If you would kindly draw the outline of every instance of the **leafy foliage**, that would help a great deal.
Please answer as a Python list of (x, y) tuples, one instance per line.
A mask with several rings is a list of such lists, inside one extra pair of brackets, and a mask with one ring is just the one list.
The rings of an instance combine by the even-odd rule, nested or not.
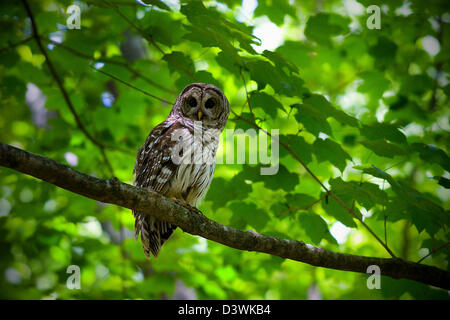
[[(211, 218), (229, 226), (312, 243), (331, 250), (367, 256), (389, 257), (388, 253), (357, 220), (362, 219), (400, 258), (415, 261), (449, 242), (449, 92), (449, 8), (444, 2), (392, 1), (382, 4), (381, 30), (366, 28), (366, 7), (378, 1), (351, 1), (350, 7), (339, 1), (260, 1), (254, 12), (244, 12), (240, 1), (145, 1), (153, 6), (145, 8), (134, 1), (101, 0), (77, 2), (81, 8), (81, 30), (66, 28), (66, 8), (73, 3), (67, 0), (28, 1), (39, 33), (39, 38), (73, 106), (72, 111), (34, 36), (32, 22), (22, 3), (2, 1), (0, 64), (0, 140), (65, 163), (80, 171), (105, 178), (114, 176), (131, 184), (136, 151), (152, 128), (165, 119), (177, 94), (186, 84), (196, 81), (211, 82), (223, 88), (234, 110), (226, 129), (260, 127), (265, 130), (280, 129), (280, 160), (277, 175), (260, 175), (261, 165), (217, 164), (214, 181), (200, 209)], [(2, 298), (93, 298), (165, 298), (193, 292), (198, 299), (307, 298), (308, 287), (316, 284), (323, 299), (446, 298), (448, 293), (415, 282), (382, 278), (382, 290), (367, 290), (365, 275), (316, 268), (280, 258), (233, 249), (176, 231), (157, 259), (146, 260), (139, 242), (133, 239), (133, 217), (129, 210), (94, 202), (7, 169), (0, 169), (0, 294)], [(266, 48), (267, 35), (256, 37), (258, 26), (281, 26), (281, 45)], [(449, 270), (450, 249), (447, 245), (422, 262)], [(69, 290), (66, 286), (68, 265), (81, 266), (81, 290)], [(303, 164), (354, 213), (356, 217), (326, 191), (306, 169)], [(218, 156), (226, 153), (225, 143)]]

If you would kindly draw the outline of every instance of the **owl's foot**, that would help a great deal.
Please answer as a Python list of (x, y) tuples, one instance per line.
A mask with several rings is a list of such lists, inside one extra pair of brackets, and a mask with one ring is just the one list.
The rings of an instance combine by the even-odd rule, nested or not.
[(203, 215), (203, 214), (200, 210), (184, 201), (185, 200), (175, 199), (177, 198), (172, 198), (173, 202), (174, 201), (181, 206), (182, 206), (189, 210), (190, 211), (195, 212), (195, 213)]

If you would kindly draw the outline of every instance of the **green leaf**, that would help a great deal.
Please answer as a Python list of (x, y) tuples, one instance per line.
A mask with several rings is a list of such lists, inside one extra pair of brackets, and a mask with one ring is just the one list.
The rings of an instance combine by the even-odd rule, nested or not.
[(254, 121), (253, 118), (251, 114), (247, 112), (244, 112), (240, 114), (240, 117), (242, 118), (246, 120), (244, 120), (237, 118), (237, 117), (233, 119), (236, 124), (236, 128), (234, 129), (242, 129), (245, 131), (247, 131), (249, 129), (255, 129), (255, 127), (250, 124), (253, 123), (254, 125)]
[(270, 115), (271, 118), (276, 118), (277, 114), (277, 109), (285, 111), (284, 110), (282, 104), (276, 99), (271, 95), (266, 94), (268, 93), (258, 91), (254, 91), (250, 93), (250, 97), (249, 98), (252, 108), (259, 108), (263, 110)]
[(221, 33), (216, 31), (216, 30), (209, 27), (187, 26), (186, 28), (189, 32), (183, 37), (191, 41), (200, 43), (203, 47), (218, 47), (222, 49), (226, 54), (232, 54), (235, 50), (229, 40)]
[(382, 36), (377, 39), (377, 43), (369, 48), (369, 53), (374, 57), (377, 67), (381, 69), (385, 66), (395, 63), (395, 60), (398, 46), (394, 42), (387, 38)]
[(301, 69), (305, 69), (310, 67), (310, 60), (311, 62), (310, 53), (310, 49), (308, 45), (302, 42), (294, 41), (286, 41), (283, 45), (279, 46), (276, 50), (277, 53), (281, 53), (287, 59), (293, 63)]
[(372, 151), (379, 156), (388, 157), (392, 158), (392, 157), (400, 155), (404, 155), (407, 153), (402, 148), (396, 145), (381, 139), (379, 140), (369, 140), (361, 141), (361, 144)]
[(246, 66), (250, 71), (250, 75), (253, 80), (257, 82), (258, 86), (258, 90), (261, 90), (265, 88), (266, 84), (270, 83), (275, 90), (280, 88), (280, 83), (282, 82), (281, 77), (278, 71), (270, 62), (261, 60), (251, 60), (246, 62)]
[(367, 93), (372, 101), (376, 102), (382, 97), (384, 92), (389, 89), (390, 83), (385, 77), (383, 72), (372, 71), (362, 73), (360, 77), (364, 81), (358, 86), (358, 91), (363, 93)]
[(244, 65), (245, 69), (249, 70), (251, 79), (255, 81), (258, 85), (258, 90), (263, 90), (268, 83), (277, 94), (289, 96), (296, 96), (300, 97), (308, 90), (303, 87), (303, 80), (297, 76), (293, 75), (288, 76), (281, 68), (277, 68), (268, 61), (256, 59), (245, 59)]
[(324, 133), (331, 136), (332, 134), (332, 130), (329, 124), (326, 119), (326, 116), (317, 110), (313, 107), (307, 104), (295, 104), (290, 107), (296, 108), (297, 112), (295, 115), (295, 119), (305, 127), (307, 131), (311, 133), (316, 136), (318, 136), (320, 132)]
[(411, 213), (408, 209), (408, 204), (401, 198), (397, 197), (393, 197), (381, 212), (379, 212), (378, 217), (379, 220), (384, 220), (385, 217), (387, 221), (397, 222), (395, 221), (404, 220), (411, 221)]
[(307, 23), (305, 30), (305, 34), (307, 38), (320, 44), (327, 45), (331, 45), (331, 37), (346, 33), (349, 31), (348, 25), (351, 21), (350, 19), (337, 14), (331, 13), (320, 13), (316, 15), (311, 17), (310, 17)]
[(379, 189), (378, 185), (368, 182), (361, 182), (361, 183), (354, 181), (345, 182), (339, 177), (329, 181), (333, 191), (342, 196), (350, 198), (354, 198), (357, 202), (368, 210), (369, 210), (378, 204), (381, 205), (386, 205), (388, 198), (387, 194), (382, 190)]
[(203, 46), (208, 47), (215, 46), (219, 47), (227, 54), (234, 54), (235, 49), (231, 42), (233, 39), (237, 40), (242, 48), (252, 54), (256, 54), (251, 45), (259, 44), (251, 33), (251, 30), (244, 26), (224, 19), (220, 13), (211, 8), (206, 8), (201, 1), (190, 1), (190, 2), (183, 4), (180, 11), (187, 17), (192, 26), (186, 28), (191, 31), (186, 37), (187, 39), (201, 43)]
[(237, 77), (240, 77), (240, 73), (242, 62), (239, 55), (235, 52), (235, 53), (230, 55), (229, 53), (222, 51), (220, 52), (219, 52), (216, 58), (217, 63), (226, 70), (233, 74)]
[(0, 85), (0, 89), (2, 93), (2, 94), (12, 96), (20, 97), (24, 97), (25, 96), (26, 88), (26, 84), (20, 79), (14, 76), (6, 76), (1, 79)]
[(324, 140), (319, 138), (315, 140), (313, 146), (313, 150), (318, 162), (328, 161), (335, 166), (342, 172), (346, 166), (346, 160), (353, 160), (348, 153), (342, 149), (342, 147), (337, 143), (328, 138)]
[(184, 34), (186, 33), (183, 27), (182, 21), (174, 18), (170, 12), (165, 12), (161, 10), (152, 10), (151, 12), (147, 13), (141, 22), (142, 26), (141, 28), (145, 31), (145, 33), (152, 37), (152, 39), (165, 45), (172, 46), (181, 41)]
[(213, 84), (220, 88), (224, 86), (217, 80), (213, 76), (210, 72), (203, 70), (201, 70), (195, 73), (196, 80), (197, 78), (199, 82), (201, 82), (211, 84)]
[(279, 164), (278, 172), (273, 175), (261, 175), (261, 166), (245, 166), (243, 170), (237, 175), (240, 179), (253, 181), (254, 182), (264, 182), (265, 187), (269, 189), (275, 190), (282, 189), (286, 191), (292, 191), (299, 182), (299, 174), (289, 172), (286, 167), (281, 164)]
[(358, 166), (355, 166), (352, 168), (356, 169), (361, 170), (365, 173), (373, 176), (379, 178), (387, 180), (395, 192), (400, 195), (406, 192), (403, 186), (398, 182), (394, 179), (393, 179), (391, 175), (373, 165), (362, 165)]
[(192, 0), (194, 1), (187, 1), (183, 3), (182, 4), (180, 10), (181, 13), (185, 15), (192, 24), (201, 24), (202, 18), (209, 15), (213, 18), (220, 19), (220, 15), (216, 11), (212, 10), (208, 10), (201, 1), (197, 0)]
[[(312, 160), (313, 148), (311, 144), (307, 143), (303, 137), (295, 135), (289, 134), (291, 135), (281, 136), (280, 140), (287, 144), (292, 151), (306, 164), (310, 163)], [(291, 154), (284, 148), (280, 148), (280, 153), (281, 157)]]
[[(353, 228), (357, 228), (353, 215), (346, 209), (336, 200), (332, 197), (328, 195), (328, 201), (326, 198), (322, 200), (322, 206), (325, 211), (329, 216), (333, 217), (348, 227)], [(352, 208), (352, 202), (353, 198), (344, 193), (335, 192), (336, 195), (345, 203), (347, 207)], [(359, 214), (358, 209), (353, 211), (357, 214)]]
[(243, 26), (245, 25), (235, 23), (228, 20), (223, 20), (223, 24), (228, 28), (228, 32), (232, 38), (238, 41), (241, 48), (245, 50), (251, 54), (257, 54), (255, 50), (253, 49), (252, 45), (261, 45), (261, 40), (252, 35), (252, 27)]
[(225, 206), (228, 201), (235, 200), (245, 199), (252, 190), (251, 185), (247, 184), (244, 180), (237, 176), (236, 176), (229, 180), (218, 177), (213, 180), (210, 187), (205, 200), (212, 201), (212, 205), (214, 210), (218, 209)]
[(315, 202), (317, 199), (309, 195), (301, 193), (291, 193), (286, 195), (286, 201), (289, 205), (291, 207), (297, 207), (301, 209), (305, 208)]
[(245, 225), (249, 225), (257, 231), (261, 231), (265, 226), (270, 219), (267, 213), (263, 209), (257, 208), (254, 203), (234, 202), (229, 205), (230, 209), (233, 213), (231, 220), (232, 227), (241, 228), (245, 227)]
[(181, 52), (176, 51), (172, 51), (172, 52), (164, 55), (162, 59), (166, 61), (168, 64), (169, 69), (171, 73), (181, 73), (184, 71), (180, 71), (179, 67), (182, 66), (182, 68), (193, 74), (195, 73), (195, 68), (192, 59)]
[(355, 181), (353, 183), (358, 195), (357, 198), (358, 203), (360, 204), (368, 210), (369, 210), (377, 205), (383, 205), (387, 203), (388, 197), (385, 191), (380, 189), (378, 185), (368, 182), (364, 182), (358, 185)]
[(419, 157), (423, 160), (430, 163), (435, 163), (439, 165), (447, 171), (450, 171), (450, 159), (445, 151), (436, 147), (432, 145), (427, 145), (423, 143), (412, 143), (410, 146), (413, 151), (419, 153)]
[(277, 67), (281, 69), (284, 68), (292, 72), (298, 73), (299, 71), (298, 67), (293, 63), (291, 61), (287, 60), (283, 57), (281, 53), (277, 52), (273, 52), (268, 50), (264, 50), (263, 55), (274, 63)]
[(287, 213), (288, 206), (284, 203), (279, 202), (275, 202), (275, 203), (271, 205), (270, 210), (276, 217), (280, 219), (286, 218), (290, 215), (284, 213)]
[(377, 123), (369, 125), (362, 125), (362, 128), (360, 130), (360, 134), (371, 140), (385, 139), (395, 143), (406, 144), (407, 142), (406, 136), (399, 130), (397, 126), (393, 124), (383, 123)]
[(325, 118), (332, 117), (342, 124), (347, 125), (354, 127), (359, 127), (359, 121), (355, 118), (336, 108), (322, 95), (313, 94), (304, 100), (304, 104), (306, 104), (313, 108), (322, 114)]
[(400, 94), (407, 95), (411, 94), (420, 96), (429, 90), (433, 89), (434, 82), (432, 78), (427, 75), (410, 75), (403, 78), (401, 87), (400, 88)]
[(260, 16), (266, 16), (273, 22), (278, 25), (282, 25), (284, 21), (284, 17), (287, 15), (297, 20), (297, 17), (295, 9), (288, 0), (279, 0), (275, 1), (262, 1), (258, 2), (258, 6), (253, 14), (257, 17)]
[(328, 230), (328, 226), (324, 219), (318, 215), (311, 211), (307, 211), (299, 213), (298, 218), (299, 222), (301, 226), (304, 230), (309, 238), (311, 239), (314, 244), (319, 245), (322, 239), (326, 238), (327, 234), (330, 238), (331, 236)]

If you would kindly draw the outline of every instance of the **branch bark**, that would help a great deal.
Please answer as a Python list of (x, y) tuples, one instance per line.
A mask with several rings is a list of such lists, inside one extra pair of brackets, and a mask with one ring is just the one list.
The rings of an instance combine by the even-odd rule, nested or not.
[(139, 211), (167, 221), (179, 227), (185, 232), (211, 240), (236, 249), (266, 253), (284, 258), (306, 263), (310, 265), (351, 272), (366, 273), (367, 267), (371, 265), (378, 265), (381, 270), (381, 274), (387, 276), (413, 280), (450, 290), (450, 273), (435, 267), (424, 265), (395, 258), (387, 258), (367, 257), (335, 252), (298, 241), (278, 238), (259, 234), (253, 231), (243, 231), (219, 224), (198, 213), (192, 212), (158, 193), (119, 182), (117, 178), (106, 180), (99, 179), (79, 172), (54, 160), (30, 153), (6, 144), (0, 143), (0, 165), (40, 179), (62, 188), (95, 200)]

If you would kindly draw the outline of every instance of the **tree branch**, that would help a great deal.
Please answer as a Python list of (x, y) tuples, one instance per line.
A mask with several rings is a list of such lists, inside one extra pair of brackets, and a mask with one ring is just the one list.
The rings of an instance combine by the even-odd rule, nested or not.
[(367, 267), (371, 265), (379, 265), (382, 275), (398, 278), (410, 279), (441, 288), (450, 289), (450, 272), (445, 271), (438, 268), (393, 258), (384, 258), (368, 257), (339, 253), (294, 240), (282, 239), (257, 233), (253, 231), (243, 231), (222, 225), (209, 219), (203, 215), (189, 210), (158, 193), (119, 182), (116, 178), (105, 180), (99, 179), (79, 172), (67, 166), (50, 159), (24, 151), (6, 144), (0, 143), (0, 165), (33, 176), (62, 188), (95, 200), (139, 211), (178, 226), (185, 232), (205, 238), (239, 250), (255, 251), (269, 254), (313, 265), (332, 269), (362, 273), (366, 273)]

